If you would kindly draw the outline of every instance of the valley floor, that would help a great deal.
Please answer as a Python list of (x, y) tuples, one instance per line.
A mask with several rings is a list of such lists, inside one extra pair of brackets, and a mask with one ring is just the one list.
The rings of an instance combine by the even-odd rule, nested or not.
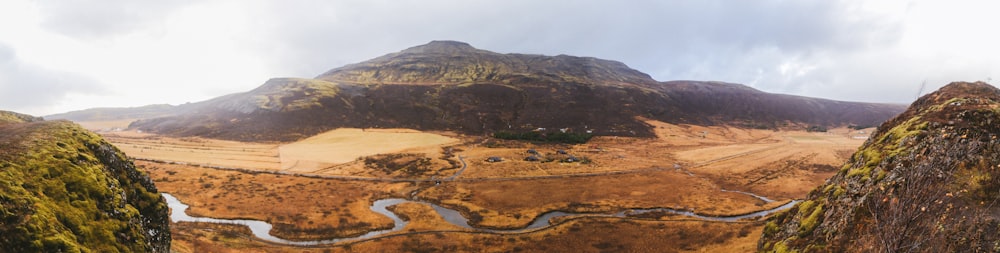
[[(108, 140), (137, 160), (136, 164), (152, 177), (160, 191), (169, 192), (191, 207), (187, 213), (203, 217), (262, 220), (274, 224), (272, 235), (293, 240), (313, 240), (356, 236), (370, 231), (392, 227), (394, 221), (368, 209), (375, 200), (389, 198), (417, 199), (460, 211), (474, 227), (502, 229), (522, 228), (542, 214), (552, 211), (610, 213), (630, 208), (669, 208), (716, 216), (731, 216), (773, 208), (803, 196), (836, 172), (867, 134), (844, 128), (818, 133), (675, 125), (651, 121), (659, 138), (597, 137), (581, 145), (541, 144), (444, 133), (424, 133), (407, 130), (340, 129), (295, 143), (244, 143), (196, 138), (174, 138), (131, 132), (103, 132)], [(369, 240), (310, 247), (289, 246), (264, 242), (253, 238), (245, 227), (202, 223), (173, 223), (174, 252), (325, 252), (348, 251), (371, 252), (426, 251), (572, 251), (745, 252), (754, 250), (763, 224), (755, 220), (736, 222), (715, 222), (662, 213), (626, 218), (576, 216), (552, 220), (553, 226), (522, 233), (485, 233), (452, 225), (441, 218), (427, 204), (407, 203), (394, 206), (394, 212), (410, 221), (403, 230)], [(501, 162), (487, 162), (490, 157), (501, 158)], [(525, 161), (531, 155), (542, 161)], [(768, 198), (769, 202), (748, 193)]]

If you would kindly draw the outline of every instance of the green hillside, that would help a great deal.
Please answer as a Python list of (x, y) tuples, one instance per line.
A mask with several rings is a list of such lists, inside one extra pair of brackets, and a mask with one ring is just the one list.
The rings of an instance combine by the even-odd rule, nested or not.
[(136, 168), (121, 152), (98, 136), (69, 121), (43, 121), (42, 122), (0, 124), (0, 218), (0, 250), (11, 252), (169, 252), (168, 208), (150, 179)]

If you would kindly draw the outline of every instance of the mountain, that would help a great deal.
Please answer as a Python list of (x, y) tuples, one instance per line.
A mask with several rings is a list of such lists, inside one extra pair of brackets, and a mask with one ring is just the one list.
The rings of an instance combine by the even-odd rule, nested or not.
[(762, 251), (791, 252), (996, 252), (1000, 237), (1000, 154), (1000, 90), (985, 83), (955, 82), (915, 101), (906, 111), (881, 125), (847, 162), (839, 173), (810, 193), (806, 199), (791, 209), (774, 217), (766, 225), (759, 246)]
[(0, 251), (9, 252), (169, 252), (171, 239), (168, 224), (168, 209), (152, 182), (145, 174), (137, 170), (124, 154), (98, 136), (69, 121), (45, 121), (21, 114), (0, 111)]
[(194, 135), (217, 138), (256, 141), (282, 141), (295, 140), (338, 127), (387, 128), (410, 128), (424, 130), (447, 130), (470, 134), (486, 134), (498, 131), (520, 132), (540, 128), (567, 128), (571, 131), (620, 136), (653, 136), (652, 128), (639, 117), (674, 123), (688, 123), (705, 125), (724, 124), (764, 128), (855, 125), (873, 126), (902, 111), (905, 107), (896, 105), (846, 102), (766, 93), (738, 84), (690, 81), (660, 82), (619, 62), (586, 57), (501, 54), (474, 48), (466, 43), (450, 41), (433, 41), (428, 44), (414, 47), (367, 61), (332, 69), (312, 79), (276, 78), (251, 91), (229, 95), (189, 105), (187, 111), (174, 116), (136, 121), (131, 128), (182, 136)]

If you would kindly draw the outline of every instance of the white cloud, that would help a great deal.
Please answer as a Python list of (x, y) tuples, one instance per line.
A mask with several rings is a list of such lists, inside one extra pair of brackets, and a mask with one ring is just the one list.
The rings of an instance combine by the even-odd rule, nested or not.
[[(983, 80), (998, 76), (998, 37), (992, 30), (998, 5), (987, 1), (747, 1), (543, 1), (521, 0), (500, 1), (398, 0), (344, 1), (299, 0), (115, 1), (69, 0), (44, 1), (10, 0), (0, 3), (0, 44), (6, 45), (0, 57), (12, 58), (3, 69), (0, 90), (5, 93), (21, 92), (20, 97), (48, 97), (53, 99), (0, 102), (4, 109), (21, 108), (29, 113), (46, 114), (98, 106), (135, 106), (147, 104), (192, 102), (253, 88), (272, 77), (312, 77), (327, 70), (439, 39), (462, 40), (479, 48), (505, 53), (565, 54), (618, 60), (663, 81), (676, 79), (717, 80), (747, 84), (765, 91), (858, 101), (909, 102), (916, 93), (914, 86), (926, 80), (930, 90), (953, 80)], [(57, 95), (38, 95), (42, 90), (21, 86), (57, 88), (51, 83), (59, 83)]]

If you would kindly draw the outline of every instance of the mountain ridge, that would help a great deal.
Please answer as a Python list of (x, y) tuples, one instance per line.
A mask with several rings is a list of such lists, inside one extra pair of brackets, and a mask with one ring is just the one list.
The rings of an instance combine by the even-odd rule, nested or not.
[(181, 136), (195, 136), (252, 141), (293, 141), (339, 127), (370, 128), (409, 128), (421, 130), (453, 131), (465, 134), (488, 134), (499, 131), (522, 132), (541, 128), (585, 132), (602, 135), (653, 137), (652, 129), (643, 119), (649, 119), (678, 124), (725, 125), (760, 128), (805, 128), (810, 125), (835, 126), (873, 126), (903, 110), (902, 105), (844, 102), (767, 93), (742, 85), (716, 82), (678, 81), (660, 82), (620, 62), (587, 57), (502, 54), (474, 48), (466, 43), (450, 41), (435, 41), (365, 61), (332, 69), (312, 79), (273, 79), (250, 91), (228, 95), (182, 106), (184, 111), (166, 117), (148, 118), (133, 123), (130, 128)]
[[(520, 78), (530, 77), (535, 78), (546, 78), (550, 81), (588, 81), (648, 83), (656, 83), (649, 75), (635, 70), (620, 62), (589, 57), (580, 57), (564, 55), (552, 56), (521, 54), (502, 54), (475, 48), (465, 42), (447, 41), (433, 41), (427, 44), (412, 47), (399, 52), (389, 54), (366, 61), (332, 69), (316, 77), (323, 80), (359, 83), (450, 83), (457, 84), (475, 82), (510, 82)], [(401, 71), (383, 72), (387, 69), (397, 69)], [(616, 75), (622, 78), (608, 78)]]

